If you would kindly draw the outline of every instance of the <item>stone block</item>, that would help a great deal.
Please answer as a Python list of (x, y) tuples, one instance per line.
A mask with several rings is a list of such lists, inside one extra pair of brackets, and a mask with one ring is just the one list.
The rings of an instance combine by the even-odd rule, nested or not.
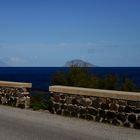
[(101, 109), (105, 110), (109, 110), (109, 104), (105, 103), (102, 103), (101, 105)]
[(118, 104), (123, 106), (127, 106), (127, 101), (125, 100), (118, 100)]
[(98, 113), (97, 109), (93, 108), (87, 108), (88, 114), (96, 116)]
[(136, 122), (134, 125), (134, 128), (139, 129), (140, 129), (140, 122)]
[(107, 117), (106, 116), (106, 112), (103, 110), (99, 110), (99, 116), (103, 118)]
[(117, 116), (116, 115), (115, 112), (108, 111), (106, 115), (106, 116), (108, 120), (113, 119)]
[(96, 116), (95, 119), (95, 121), (100, 122), (101, 121), (101, 117), (100, 116)]
[(118, 108), (118, 112), (124, 112), (125, 107), (123, 106), (119, 106)]
[(62, 110), (58, 110), (56, 113), (56, 114), (61, 115), (62, 114)]
[(129, 106), (127, 106), (124, 108), (124, 112), (129, 113), (133, 112), (133, 108)]
[(117, 119), (113, 119), (115, 120), (112, 120), (112, 124), (115, 125), (119, 126), (120, 124), (120, 123)]
[(68, 110), (64, 110), (63, 113), (64, 116), (70, 116), (70, 112)]
[(67, 109), (67, 105), (63, 104), (61, 104), (61, 109)]
[(65, 100), (66, 104), (72, 104), (72, 98), (68, 96), (67, 96)]
[(121, 121), (121, 122), (125, 122), (127, 118), (127, 115), (126, 114), (118, 113), (117, 115), (117, 119)]
[(84, 119), (86, 119), (86, 115), (82, 114), (81, 115), (80, 113), (79, 118)]
[(97, 109), (101, 107), (99, 102), (97, 98), (96, 100), (92, 101), (92, 105), (91, 106)]
[(128, 121), (132, 123), (135, 123), (136, 121), (136, 115), (132, 114), (128, 116)]
[(135, 106), (136, 108), (137, 104), (137, 101), (127, 101), (127, 104), (130, 106)]
[(131, 124), (128, 122), (127, 122), (123, 124), (125, 125), (123, 126), (127, 127), (131, 127)]
[(54, 96), (52, 100), (55, 102), (59, 102), (60, 101), (60, 97), (57, 95), (58, 96)]
[(102, 122), (105, 123), (110, 123), (110, 120), (106, 119), (103, 119)]
[(78, 117), (78, 115), (76, 111), (72, 111), (71, 114), (72, 117)]
[(114, 111), (118, 111), (118, 105), (114, 103), (113, 102), (110, 106), (110, 110)]
[(60, 97), (61, 99), (65, 99), (65, 96), (67, 95), (61, 94)]
[(79, 111), (80, 115), (87, 114), (87, 112), (86, 108), (81, 108)]
[(86, 119), (89, 120), (93, 120), (93, 116), (88, 114), (87, 116), (86, 114)]

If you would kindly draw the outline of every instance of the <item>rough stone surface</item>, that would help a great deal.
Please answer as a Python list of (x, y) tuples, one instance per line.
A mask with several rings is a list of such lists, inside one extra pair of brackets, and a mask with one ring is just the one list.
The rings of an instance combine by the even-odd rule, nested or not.
[(28, 93), (26, 88), (17, 88), (13, 87), (15, 88), (9, 87), (0, 87), (0, 104), (12, 106), (22, 108), (29, 108), (30, 106), (30, 100), (29, 91)]
[(79, 95), (59, 93), (53, 93), (54, 97), (52, 99), (52, 108), (50, 112), (55, 113), (61, 115), (73, 117), (82, 118), (80, 119), (94, 120), (98, 122), (108, 123), (119, 126), (132, 127), (138, 129), (140, 129), (140, 107), (137, 106), (140, 105), (140, 103), (137, 101), (132, 101), (109, 98), (98, 97)]
[(132, 123), (135, 123), (136, 121), (136, 116), (132, 114), (128, 116), (128, 121)]

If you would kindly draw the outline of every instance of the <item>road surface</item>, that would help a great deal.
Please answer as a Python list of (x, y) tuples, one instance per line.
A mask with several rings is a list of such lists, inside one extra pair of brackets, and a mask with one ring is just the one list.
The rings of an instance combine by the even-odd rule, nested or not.
[(69, 118), (61, 116), (51, 114), (47, 112), (41, 112), (28, 110), (24, 110), (16, 108), (8, 107), (4, 106), (0, 106), (0, 140), (140, 140), (140, 130), (133, 129), (129, 128), (118, 127), (106, 124), (101, 123), (97, 123), (92, 121), (81, 120), (76, 118)]

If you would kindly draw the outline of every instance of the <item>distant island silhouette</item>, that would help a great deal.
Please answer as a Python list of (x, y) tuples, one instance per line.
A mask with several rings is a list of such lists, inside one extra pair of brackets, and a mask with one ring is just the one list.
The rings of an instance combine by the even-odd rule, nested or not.
[(97, 66), (85, 61), (79, 59), (76, 59), (66, 62), (65, 67), (77, 66), (78, 67), (97, 67)]

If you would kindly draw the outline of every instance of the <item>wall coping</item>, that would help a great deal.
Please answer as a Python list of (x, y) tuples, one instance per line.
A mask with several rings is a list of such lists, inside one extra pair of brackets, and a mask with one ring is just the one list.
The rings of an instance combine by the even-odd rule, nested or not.
[(120, 99), (127, 100), (136, 101), (140, 101), (140, 92), (128, 92), (120, 91), (108, 90), (92, 89), (88, 88), (74, 87), (63, 86), (59, 86), (55, 85), (57, 86), (51, 86), (49, 87), (49, 91), (52, 93), (59, 93), (70, 94), (79, 95), (90, 96), (103, 97), (107, 98)]
[(0, 87), (9, 87), (22, 88), (31, 88), (32, 87), (32, 83), (28, 83), (16, 82), (2, 81), (0, 81)]

